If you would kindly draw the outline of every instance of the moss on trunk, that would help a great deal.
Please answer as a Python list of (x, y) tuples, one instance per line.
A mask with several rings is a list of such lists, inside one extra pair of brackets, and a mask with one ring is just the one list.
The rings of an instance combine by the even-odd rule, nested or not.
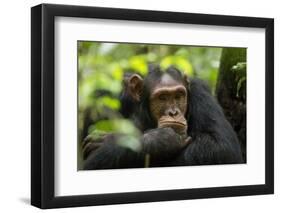
[(246, 48), (224, 48), (222, 52), (219, 71), (218, 79), (216, 89), (216, 95), (219, 102), (222, 107), (227, 118), (233, 127), (236, 132), (241, 145), (244, 160), (246, 161)]

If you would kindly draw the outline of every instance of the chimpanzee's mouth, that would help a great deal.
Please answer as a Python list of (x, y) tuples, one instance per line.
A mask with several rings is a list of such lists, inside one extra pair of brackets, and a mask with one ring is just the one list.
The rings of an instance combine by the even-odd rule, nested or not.
[(186, 125), (186, 124), (181, 122), (175, 121), (166, 121), (164, 122), (160, 122), (160, 126), (178, 126), (185, 127)]

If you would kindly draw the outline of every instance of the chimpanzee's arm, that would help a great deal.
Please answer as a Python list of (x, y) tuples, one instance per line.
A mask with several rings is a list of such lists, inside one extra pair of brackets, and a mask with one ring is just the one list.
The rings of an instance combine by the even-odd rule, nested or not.
[(84, 162), (84, 170), (99, 169), (106, 169), (121, 168), (138, 167), (142, 167), (142, 158), (139, 153), (134, 151), (127, 147), (122, 146), (118, 144), (118, 140), (122, 137), (116, 133), (116, 135), (112, 134), (105, 137), (99, 143), (99, 147), (93, 150), (87, 151), (89, 152)]
[(242, 157), (240, 145), (235, 132), (230, 124), (226, 119), (222, 110), (216, 100), (211, 94), (204, 82), (197, 80), (192, 80), (190, 87), (189, 108), (188, 133), (192, 138), (191, 142), (173, 163), (173, 165), (191, 165), (214, 164), (242, 163)]
[(239, 144), (233, 144), (229, 139), (225, 138), (226, 139), (217, 138), (208, 133), (203, 133), (196, 136), (196, 137), (192, 138), (192, 142), (182, 152), (170, 165), (175, 165), (173, 166), (182, 165), (204, 165), (225, 164), (229, 164), (242, 163), (242, 159)]
[(143, 135), (140, 140), (141, 148), (139, 151), (134, 151), (127, 147), (122, 146), (118, 141), (121, 135), (110, 135), (104, 138), (102, 144), (101, 142), (100, 147), (92, 151), (87, 157), (84, 163), (84, 170), (99, 169), (128, 168), (135, 168), (147, 166), (161, 166), (163, 162), (173, 158), (180, 153), (183, 148), (185, 144), (182, 140), (179, 135), (175, 133), (173, 129), (169, 128), (160, 128), (156, 129), (150, 130)]

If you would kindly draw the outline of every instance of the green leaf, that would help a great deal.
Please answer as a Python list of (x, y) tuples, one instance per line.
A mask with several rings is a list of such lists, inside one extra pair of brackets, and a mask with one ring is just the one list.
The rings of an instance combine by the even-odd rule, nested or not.
[(171, 66), (174, 66), (180, 70), (184, 73), (190, 76), (194, 75), (193, 74), (193, 68), (191, 64), (185, 57), (179, 56), (168, 56), (164, 58), (163, 58), (161, 62), (160, 63), (160, 67), (165, 70), (166, 69)]
[(121, 146), (125, 147), (137, 152), (138, 151), (140, 151), (142, 147), (141, 148), (141, 144), (139, 138), (135, 136), (129, 135), (123, 135), (118, 139), (117, 143)]
[(230, 69), (234, 72), (235, 72), (236, 78), (239, 79), (242, 77), (245, 77), (246, 76), (246, 72), (247, 66), (246, 62), (239, 62)]
[(175, 66), (184, 73), (190, 76), (194, 75), (193, 74), (193, 69), (191, 63), (186, 59), (182, 57), (176, 57), (174, 61), (175, 61)]
[(102, 120), (96, 123), (95, 126), (95, 130), (104, 131), (110, 133), (120, 133), (129, 135), (133, 135), (137, 136), (140, 135), (140, 134), (139, 130), (135, 127), (131, 121), (127, 119), (113, 119), (111, 120)]
[(116, 63), (115, 63), (111, 66), (113, 66), (112, 71), (112, 77), (116, 80), (121, 81), (123, 77), (123, 71), (120, 65)]
[(108, 96), (104, 96), (102, 97), (101, 97), (96, 100), (102, 108), (105, 107), (105, 106), (110, 108), (114, 110), (118, 110), (120, 108), (121, 104), (119, 100)]
[(140, 74), (145, 75), (147, 74), (148, 70), (147, 63), (145, 59), (145, 57), (139, 56), (134, 56), (130, 58), (129, 63), (131, 68), (139, 72)]
[(104, 136), (105, 134), (106, 136), (106, 132), (104, 131), (96, 130), (94, 125), (91, 125), (89, 128), (89, 132), (88, 130), (89, 135), (86, 137), (92, 138), (90, 139), (94, 140), (98, 139)]
[(140, 132), (139, 131), (133, 124), (130, 120), (124, 119), (114, 119), (112, 120), (103, 120), (96, 123), (95, 125), (91, 126), (91, 135), (93, 135), (93, 137), (99, 137), (107, 133), (120, 133), (119, 138), (117, 142), (120, 146), (126, 147), (130, 149), (135, 151), (139, 151), (141, 147), (140, 140), (139, 141), (140, 136)]
[(170, 66), (173, 65), (173, 57), (172, 56), (168, 56), (164, 58), (163, 58), (161, 62), (160, 61), (160, 66), (162, 69), (166, 69)]

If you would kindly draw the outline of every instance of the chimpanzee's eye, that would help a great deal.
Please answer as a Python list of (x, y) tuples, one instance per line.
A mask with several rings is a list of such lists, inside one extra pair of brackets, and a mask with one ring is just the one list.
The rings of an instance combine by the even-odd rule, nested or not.
[(176, 98), (177, 100), (184, 96), (185, 95), (181, 92), (177, 92), (175, 96), (175, 100)]
[(166, 101), (167, 99), (167, 95), (163, 94), (162, 94), (158, 96), (158, 99), (161, 101)]

